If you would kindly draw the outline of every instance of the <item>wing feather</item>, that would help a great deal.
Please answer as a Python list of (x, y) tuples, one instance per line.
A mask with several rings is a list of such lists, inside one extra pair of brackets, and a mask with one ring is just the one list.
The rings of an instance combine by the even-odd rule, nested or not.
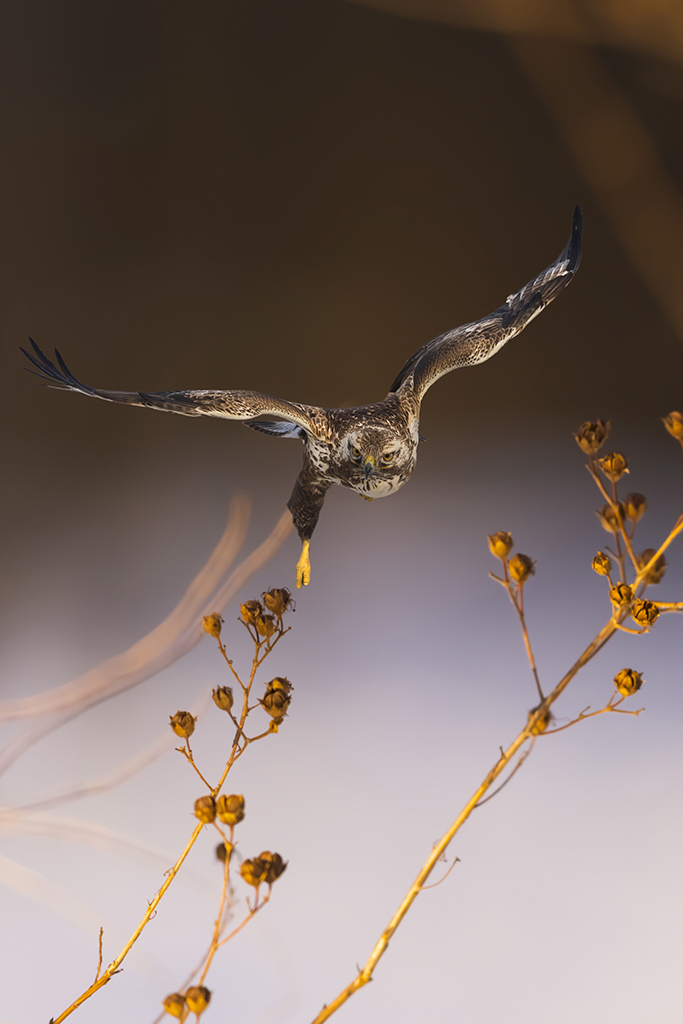
[[(200, 390), (150, 393), (109, 391), (91, 388), (78, 380), (69, 369), (59, 352), (55, 349), (55, 355), (59, 368), (45, 355), (33, 339), (29, 339), (33, 350), (33, 354), (22, 348), (22, 352), (37, 369), (37, 375), (51, 384), (87, 395), (109, 401), (145, 407), (190, 416), (208, 416), (248, 421), (263, 414), (279, 416), (312, 434), (317, 435), (316, 423), (321, 411), (315, 408), (285, 401), (253, 391), (243, 390), (220, 391)], [(282, 433), (289, 433), (288, 425), (283, 424)]]
[(389, 393), (397, 392), (403, 385), (411, 386), (419, 402), (434, 382), (453, 369), (476, 364), (491, 358), (509, 340), (521, 331), (568, 285), (579, 266), (581, 253), (582, 215), (578, 205), (574, 210), (572, 233), (566, 246), (556, 260), (519, 291), (509, 296), (503, 305), (479, 321), (463, 325), (432, 340), (415, 353), (402, 368), (392, 385)]

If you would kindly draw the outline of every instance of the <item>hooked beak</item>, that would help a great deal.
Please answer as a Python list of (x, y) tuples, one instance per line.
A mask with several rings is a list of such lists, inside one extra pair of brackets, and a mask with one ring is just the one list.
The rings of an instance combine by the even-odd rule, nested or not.
[(374, 457), (368, 456), (363, 464), (363, 468), (366, 480), (367, 481), (370, 476), (374, 471), (375, 467), (375, 462)]

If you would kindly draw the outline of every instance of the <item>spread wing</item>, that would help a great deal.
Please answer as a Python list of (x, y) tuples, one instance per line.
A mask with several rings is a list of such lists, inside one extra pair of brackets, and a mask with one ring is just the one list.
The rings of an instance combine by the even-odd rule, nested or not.
[(425, 345), (408, 360), (393, 383), (389, 393), (396, 392), (410, 379), (415, 396), (420, 401), (430, 386), (442, 376), (454, 369), (482, 362), (492, 357), (509, 340), (521, 331), (568, 285), (579, 266), (581, 253), (582, 215), (578, 206), (574, 209), (572, 233), (566, 247), (554, 262), (519, 291), (509, 296), (503, 305), (479, 321), (463, 325), (436, 338)]
[(289, 422), (270, 423), (261, 421), (247, 424), (269, 433), (302, 437), (302, 430), (317, 436), (316, 422), (323, 412), (317, 408), (288, 402), (252, 391), (242, 390), (222, 391), (196, 390), (152, 393), (110, 391), (91, 388), (83, 384), (71, 373), (59, 352), (55, 350), (58, 367), (45, 355), (33, 340), (29, 338), (34, 354), (22, 350), (44, 380), (67, 389), (104, 400), (156, 409), (189, 416), (208, 416), (247, 421), (264, 414), (277, 416)]

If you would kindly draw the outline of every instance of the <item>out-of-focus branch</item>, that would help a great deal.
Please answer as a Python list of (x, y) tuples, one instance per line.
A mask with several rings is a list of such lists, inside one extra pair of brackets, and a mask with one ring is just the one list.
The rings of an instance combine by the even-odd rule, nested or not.
[[(21, 805), (0, 807), (0, 830), (9, 818), (47, 810), (53, 807), (107, 791), (119, 785), (171, 750), (177, 739), (167, 728), (157, 739), (108, 772), (47, 796), (38, 798)], [(189, 711), (195, 718), (204, 711), (209, 702), (209, 692), (205, 692)]]
[(249, 515), (249, 502), (242, 497), (232, 503), (229, 521), (222, 538), (206, 565), (195, 578), (179, 603), (164, 622), (129, 650), (108, 660), (74, 681), (45, 694), (5, 702), (0, 708), (0, 721), (42, 715), (48, 710), (53, 712), (47, 720), (22, 733), (6, 746), (0, 757), (0, 774), (7, 770), (24, 752), (46, 735), (94, 705), (135, 686), (172, 664), (194, 647), (203, 635), (199, 625), (203, 613), (223, 609), (246, 580), (271, 558), (292, 530), (291, 514), (285, 510), (270, 535), (237, 567), (220, 587), (215, 589), (243, 542)]
[(598, 0), (581, 0), (581, 13), (590, 19), (591, 41), (587, 37), (587, 29), (583, 20), (558, 0), (464, 0), (351, 0), (351, 2), (395, 15), (421, 21), (439, 23), (510, 35), (536, 36), (543, 40), (556, 38), (620, 48), (637, 53), (653, 54), (671, 61), (681, 61), (683, 57), (683, 7), (674, 1), (654, 3), (650, 0), (631, 0), (627, 3), (602, 2)]
[(205, 565), (196, 576), (177, 605), (164, 621), (125, 652), (114, 656), (75, 680), (63, 685), (29, 697), (6, 700), (0, 703), (0, 723), (14, 720), (47, 715), (83, 705), (90, 706), (92, 698), (115, 688), (117, 692), (135, 685), (176, 659), (176, 651), (180, 645), (185, 653), (186, 633), (192, 630), (194, 645), (200, 637), (198, 622), (202, 611), (235, 557), (245, 538), (250, 514), (250, 504), (247, 498), (238, 497), (231, 504), (228, 522), (221, 538)]
[[(509, 35), (506, 40), (520, 67), (549, 110), (567, 148), (599, 203), (636, 272), (645, 284), (679, 337), (683, 342), (683, 293), (679, 285), (683, 277), (683, 197), (659, 155), (655, 142), (629, 100), (609, 72), (595, 47)], [(561, 5), (578, 18), (578, 8), (568, 2)]]

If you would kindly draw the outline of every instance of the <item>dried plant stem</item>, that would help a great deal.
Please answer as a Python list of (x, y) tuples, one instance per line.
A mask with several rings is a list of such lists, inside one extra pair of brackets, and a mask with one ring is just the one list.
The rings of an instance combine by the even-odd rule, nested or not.
[(109, 981), (119, 970), (121, 965), (144, 929), (154, 915), (156, 908), (177, 875), (179, 870), (198, 838), (204, 826), (200, 822), (195, 828), (185, 848), (178, 859), (168, 873), (165, 881), (151, 902), (137, 927), (124, 947), (99, 978), (87, 989), (62, 1013), (58, 1017), (51, 1020), (50, 1024), (60, 1024), (76, 1009)]
[[(282, 629), (272, 638), (260, 641), (252, 636), (256, 645), (249, 680), (246, 685), (239, 681), (243, 691), (243, 703), (240, 718), (236, 724), (237, 728), (230, 755), (218, 783), (211, 791), (214, 798), (218, 795), (232, 766), (250, 743), (269, 734), (273, 730), (269, 729), (255, 738), (248, 739), (244, 732), (244, 726), (250, 709), (248, 701), (257, 670), (279, 641), (290, 629)], [(240, 739), (244, 740), (244, 745), (239, 747)]]
[(636, 710), (622, 709), (618, 705), (622, 703), (625, 697), (621, 697), (620, 699), (613, 702), (613, 698), (602, 708), (590, 713), (590, 706), (586, 707), (578, 716), (562, 726), (551, 729), (546, 729), (542, 734), (543, 736), (550, 735), (563, 731), (580, 722), (605, 713), (614, 712), (620, 714), (631, 715), (637, 717), (646, 709), (642, 708)]
[[(215, 952), (235, 937), (256, 915), (270, 900), (270, 887), (267, 895), (253, 907), (249, 906), (249, 912), (242, 922), (226, 936), (222, 938), (214, 932), (214, 938), (211, 946), (200, 962), (186, 978), (179, 991), (184, 991), (192, 982), (201, 970), (202, 974), (197, 984), (202, 984), (205, 979)], [(163, 1010), (152, 1024), (157, 1024), (168, 1017)], [(226, 900), (222, 900), (222, 907), (219, 911), (219, 916), (218, 920), (222, 920)], [(187, 1011), (180, 1020), (185, 1020), (187, 1016)], [(214, 948), (213, 941), (218, 939)]]
[[(501, 756), (472, 796), (448, 830), (434, 847), (407, 893), (379, 939), (365, 965), (347, 987), (317, 1015), (311, 1024), (321, 1024), (328, 1019), (357, 991), (371, 980), (376, 966), (388, 947), (390, 940), (415, 900), (424, 887), (427, 880), (454, 837), (491, 787), (523, 745), (534, 736), (534, 730), (581, 669), (599, 652), (617, 631), (628, 609), (619, 609), (602, 628), (551, 692), (530, 714), (524, 727), (506, 751), (501, 751)], [(646, 565), (639, 568), (634, 558), (637, 573), (633, 586), (634, 590), (643, 580), (656, 561), (683, 530), (683, 515), (681, 515), (665, 540)], [(506, 588), (519, 614), (520, 609), (514, 598), (506, 566), (505, 579), (489, 574)], [(683, 611), (683, 602), (661, 603), (664, 610)], [(520, 614), (520, 621), (524, 627), (523, 618)], [(611, 710), (621, 710), (612, 706)]]
[[(255, 647), (249, 679), (245, 686), (234, 671), (243, 692), (242, 707), (231, 752), (217, 785), (213, 788), (195, 764), (189, 741), (186, 737), (186, 748), (177, 748), (186, 758), (214, 796), (218, 795), (232, 766), (245, 750), (249, 742), (244, 733), (244, 726), (250, 710), (249, 703), (250, 692), (258, 669), (277, 643), (288, 630), (281, 627), (273, 638), (261, 639), (250, 631)], [(52, 1019), (51, 1024), (59, 1024), (84, 1002), (107, 983), (120, 968), (121, 964), (154, 914), (158, 905), (168, 889), (204, 827), (200, 822), (195, 828), (182, 854), (170, 870), (164, 883), (148, 906), (147, 910), (135, 931), (122, 950), (100, 977), (87, 989), (59, 1017)], [(226, 866), (220, 908), (202, 979), (205, 975), (216, 951), (227, 939), (219, 941), (220, 926), (227, 892), (228, 870)], [(256, 904), (243, 924), (250, 919), (268, 900), (269, 894), (260, 905)], [(228, 664), (232, 666), (219, 638), (219, 646)], [(245, 741), (240, 748), (240, 738)]]
[(507, 559), (503, 559), (504, 578), (502, 579), (494, 574), (489, 572), (490, 577), (498, 582), (505, 588), (512, 603), (518, 615), (522, 632), (527, 655), (538, 692), (540, 701), (544, 701), (544, 695), (542, 690), (526, 624), (523, 603), (523, 584), (519, 584), (515, 592), (509, 577)]
[(523, 585), (520, 583), (518, 594), (518, 602), (513, 602), (517, 609), (523, 636), (526, 651), (537, 688), (540, 700), (543, 701), (544, 697), (539, 678), (534, 656), (532, 650), (525, 619), (523, 603)]
[(227, 897), (229, 881), (230, 864), (232, 849), (232, 843), (226, 841), (224, 836), (222, 836), (226, 845), (224, 867), (224, 874), (219, 906), (214, 926), (211, 942), (202, 971), (198, 981), (198, 985), (203, 985), (211, 965), (211, 963), (219, 945), (219, 941)]
[(541, 721), (547, 711), (564, 691), (574, 677), (595, 655), (617, 630), (611, 618), (604, 626), (553, 690), (530, 716), (524, 727), (509, 747), (505, 750), (439, 842), (435, 845), (412, 885), (376, 944), (367, 962), (350, 984), (329, 1004), (325, 1006), (311, 1024), (322, 1024), (357, 991), (371, 980), (375, 967), (385, 952), (393, 935), (422, 889), (429, 876), (454, 837), (467, 820), (474, 809), (522, 746), (531, 738), (534, 726)]
[(256, 902), (254, 907), (250, 907), (249, 915), (231, 932), (219, 942), (217, 948), (221, 947), (233, 939), (253, 918), (269, 901), (270, 897), (270, 888), (267, 894), (260, 903)]
[(102, 966), (103, 952), (103, 938), (104, 928), (100, 927), (99, 933), (98, 948), (98, 964), (95, 978), (95, 982), (99, 978)]
[(478, 802), (476, 808), (481, 807), (492, 799), (505, 788), (522, 766), (532, 751), (535, 743), (538, 737), (533, 735), (528, 749), (521, 754), (517, 763), (508, 776), (496, 789)]
[(189, 737), (185, 737), (185, 741), (186, 747), (181, 747), (175, 748), (179, 753), (183, 754), (188, 762), (193, 768), (209, 790), (211, 790), (211, 786), (196, 764), (194, 758), (189, 739)]
[(614, 534), (617, 551), (616, 556), (620, 566), (621, 580), (625, 580), (625, 561), (621, 546), (620, 536), (625, 544), (634, 569), (638, 572), (638, 563), (626, 527), (619, 510), (619, 503), (617, 494), (616, 483), (612, 483), (612, 495), (610, 496), (604, 486), (595, 465), (595, 457), (592, 457), (587, 466), (588, 470), (606, 502), (611, 507), (615, 514), (620, 527), (620, 532)]
[[(675, 538), (683, 531), (683, 514), (681, 514), (671, 531), (663, 543), (645, 565), (641, 567), (637, 573), (633, 586), (634, 591), (647, 575), (661, 556), (667, 549)], [(681, 602), (677, 602), (676, 604), (680, 606)]]

